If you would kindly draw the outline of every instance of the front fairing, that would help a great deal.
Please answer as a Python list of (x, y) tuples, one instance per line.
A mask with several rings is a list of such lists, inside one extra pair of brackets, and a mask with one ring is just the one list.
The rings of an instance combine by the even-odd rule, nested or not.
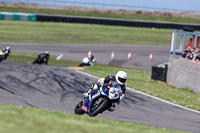
[[(87, 106), (87, 111), (85, 110), (83, 111), (89, 112), (93, 102), (100, 97), (104, 96), (109, 98), (108, 92), (109, 92), (107, 87), (101, 87), (96, 90), (93, 90), (89, 96), (85, 99), (83, 97), (83, 104), (86, 108)], [(106, 93), (107, 91), (107, 95)]]
[[(109, 88), (110, 90), (109, 86), (104, 86), (97, 89), (98, 90), (93, 90), (89, 96), (85, 99), (84, 97), (83, 100), (83, 107), (85, 112), (89, 112), (92, 105), (94, 101), (101, 97), (106, 97), (112, 101), (112, 102), (116, 102), (120, 99), (117, 98), (113, 99), (109, 98), (111, 97), (109, 93)], [(120, 94), (122, 93), (118, 94), (118, 95), (122, 95)], [(121, 91), (121, 88), (120, 89)]]

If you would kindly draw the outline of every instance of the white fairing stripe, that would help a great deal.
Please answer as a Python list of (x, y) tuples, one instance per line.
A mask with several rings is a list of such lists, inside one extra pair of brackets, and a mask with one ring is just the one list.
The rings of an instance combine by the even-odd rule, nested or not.
[(102, 87), (100, 87), (100, 92), (101, 90), (102, 95), (106, 95), (105, 94), (102, 89)]
[(89, 100), (91, 101), (91, 93), (89, 96)]

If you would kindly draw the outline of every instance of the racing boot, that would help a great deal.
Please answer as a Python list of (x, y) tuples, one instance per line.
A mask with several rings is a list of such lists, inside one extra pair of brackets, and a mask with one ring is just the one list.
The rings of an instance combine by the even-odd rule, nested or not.
[(112, 104), (107, 110), (111, 112), (113, 112), (115, 109), (115, 103), (112, 103)]

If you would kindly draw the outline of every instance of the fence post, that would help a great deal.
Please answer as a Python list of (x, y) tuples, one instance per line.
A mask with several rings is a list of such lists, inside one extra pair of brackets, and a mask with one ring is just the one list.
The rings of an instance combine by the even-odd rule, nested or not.
[(55, 0), (53, 0), (53, 6), (55, 9)]
[(64, 10), (64, 2), (63, 0), (62, 7)]
[(37, 8), (37, 0), (35, 0), (35, 8)]
[(112, 13), (115, 9), (115, 5), (112, 5)]
[(95, 3), (93, 3), (93, 7), (92, 11), (94, 12)]

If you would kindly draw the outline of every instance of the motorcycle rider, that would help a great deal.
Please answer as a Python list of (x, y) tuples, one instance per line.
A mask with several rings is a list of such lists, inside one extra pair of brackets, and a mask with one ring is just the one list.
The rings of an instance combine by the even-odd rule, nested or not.
[(91, 55), (91, 57), (84, 57), (81, 64), (80, 63), (79, 67), (86, 66), (93, 66), (95, 64), (96, 60), (94, 56), (95, 55)]
[(2, 60), (7, 59), (7, 58), (9, 55), (11, 51), (9, 46), (8, 46), (4, 49), (2, 49), (3, 55), (2, 56)]
[(41, 58), (42, 57), (44, 61), (45, 64), (48, 64), (48, 61), (50, 57), (49, 51), (45, 51), (44, 53), (39, 54), (37, 58), (33, 63), (33, 64), (37, 62), (37, 60)]
[[(104, 77), (106, 78), (101, 78), (99, 79), (97, 84), (92, 84), (92, 85), (89, 90), (85, 93), (83, 93), (83, 97), (85, 97), (85, 98), (89, 96), (90, 93), (94, 90), (99, 89), (97, 88), (102, 87), (108, 85), (109, 82), (112, 81), (116, 81), (120, 86), (122, 90), (122, 93), (118, 102), (118, 104), (123, 100), (125, 95), (126, 89), (125, 83), (127, 79), (127, 73), (124, 71), (118, 71), (116, 75), (115, 76), (111, 75)], [(114, 111), (115, 109), (115, 104), (111, 104), (113, 105), (107, 110), (110, 111)]]

